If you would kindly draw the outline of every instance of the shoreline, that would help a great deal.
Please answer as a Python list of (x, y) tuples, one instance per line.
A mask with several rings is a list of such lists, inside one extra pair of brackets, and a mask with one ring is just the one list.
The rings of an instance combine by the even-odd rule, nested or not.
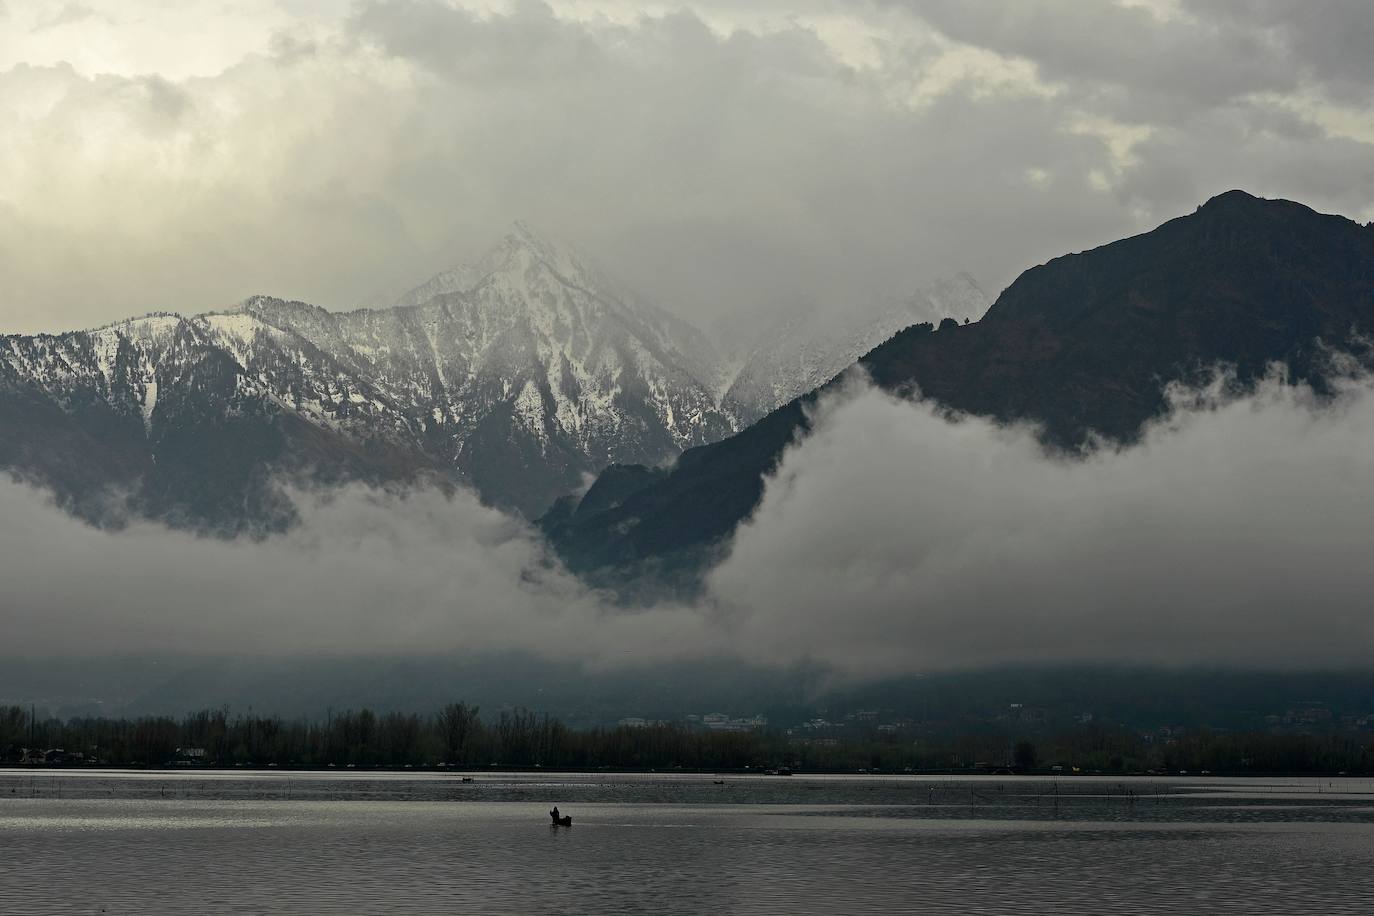
[(1112, 772), (1101, 771), (1059, 772), (1043, 769), (1021, 771), (960, 769), (881, 771), (827, 769), (795, 770), (786, 775), (759, 768), (728, 769), (654, 768), (567, 768), (528, 766), (497, 766), (488, 768), (421, 766), (316, 766), (241, 765), (232, 767), (28, 764), (0, 763), (0, 774), (27, 773), (57, 774), (142, 773), (169, 775), (230, 776), (248, 774), (301, 775), (450, 775), (458, 777), (551, 775), (691, 777), (736, 777), (785, 780), (810, 777), (870, 779), (933, 778), (956, 778), (988, 780), (1045, 779), (1058, 781), (1139, 780), (1357, 779), (1374, 779), (1374, 772), (1324, 771), (1248, 771)]

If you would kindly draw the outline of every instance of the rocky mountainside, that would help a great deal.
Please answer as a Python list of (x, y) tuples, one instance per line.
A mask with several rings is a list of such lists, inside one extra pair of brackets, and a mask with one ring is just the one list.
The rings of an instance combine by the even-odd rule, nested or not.
[(303, 303), (256, 296), (231, 311), (193, 316), (156, 314), (81, 333), (0, 337), (0, 465), (54, 489), (67, 505), (92, 520), (114, 517), (124, 508), (189, 526), (231, 531), (289, 523), (289, 505), (270, 485), (276, 475), (385, 481), (427, 476), (473, 486), (489, 502), (534, 515), (610, 462), (657, 464), (735, 431), (739, 422), (716, 397), (721, 386), (714, 350), (697, 330), (624, 294), (580, 257), (518, 225), (480, 263), (441, 274), (410, 293), (394, 308), (334, 313)]
[[(1095, 435), (1126, 442), (1167, 408), (1164, 386), (1171, 381), (1202, 381), (1219, 366), (1231, 367), (1238, 386), (1250, 385), (1274, 363), (1286, 365), (1290, 378), (1323, 387), (1333, 371), (1332, 350), (1369, 360), (1374, 321), (1374, 229), (1285, 200), (1264, 200), (1233, 190), (1145, 234), (1050, 262), (1022, 273), (978, 322), (927, 324), (903, 330), (860, 360), (878, 385), (890, 391), (917, 391), (952, 409), (1006, 421), (1028, 419), (1041, 423), (1046, 444), (1074, 451)], [(564, 501), (545, 517), (543, 526), (571, 567), (593, 577), (616, 582), (635, 572), (691, 587), (696, 575), (760, 501), (765, 476), (775, 469), (785, 447), (808, 428), (807, 407), (817, 392), (798, 398), (732, 438), (684, 453), (670, 470), (609, 467), (579, 503)]]
[(243, 309), (251, 315), (295, 332), (340, 359), (388, 395), (428, 455), (449, 466), (491, 502), (534, 514), (609, 463), (631, 461), (652, 464), (670, 461), (685, 448), (716, 440), (738, 429), (738, 420), (718, 403), (715, 352), (696, 329), (634, 299), (570, 249), (554, 244), (519, 224), (478, 264), (443, 273), (403, 297), (395, 308), (337, 314), (277, 300), (251, 300)]
[(230, 531), (279, 528), (291, 522), (290, 505), (271, 483), (278, 472), (324, 480), (359, 479), (381, 482), (446, 471), (415, 446), (415, 434), (384, 393), (299, 335), (243, 312), (187, 318), (175, 315), (152, 315), (85, 332), (0, 339), (0, 463), (20, 476), (51, 488), (63, 504), (92, 521), (110, 522), (131, 514), (159, 518), (180, 526)]

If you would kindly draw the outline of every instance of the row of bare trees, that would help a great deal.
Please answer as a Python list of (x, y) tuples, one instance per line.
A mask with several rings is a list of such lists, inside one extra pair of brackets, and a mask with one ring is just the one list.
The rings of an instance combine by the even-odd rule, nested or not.
[(1077, 767), (1086, 772), (1198, 771), (1271, 773), (1374, 772), (1374, 739), (1367, 733), (1315, 735), (1198, 732), (1167, 740), (1154, 739), (1122, 727), (1088, 726), (1028, 737), (996, 733), (914, 737), (900, 732), (875, 732), (839, 741), (808, 739), (784, 732), (717, 732), (677, 724), (573, 730), (551, 717), (524, 709), (503, 710), (484, 719), (477, 707), (462, 702), (448, 704), (431, 716), (364, 709), (332, 712), (320, 720), (297, 720), (217, 709), (197, 711), (178, 720), (169, 717), (38, 719), (21, 706), (0, 707), (0, 763), (34, 759), (32, 751), (64, 750), (61, 760), (156, 767), (172, 763), (209, 766), (354, 767), (488, 767), (737, 769), (785, 765), (812, 770), (943, 770), (1012, 768), (1022, 772)]
[(556, 719), (521, 708), (502, 711), (484, 720), (476, 706), (452, 702), (430, 717), (397, 711), (378, 713), (368, 709), (331, 712), (322, 720), (293, 720), (250, 713), (235, 715), (225, 709), (201, 710), (178, 720), (170, 717), (33, 719), (28, 709), (0, 706), (0, 760), (18, 763), (29, 749), (62, 749), (67, 757), (113, 765), (161, 766), (170, 763), (227, 766), (485, 767), (492, 765), (524, 767), (644, 767), (676, 765), (725, 768), (753, 765), (765, 749), (751, 736), (702, 733), (679, 726), (571, 730)]

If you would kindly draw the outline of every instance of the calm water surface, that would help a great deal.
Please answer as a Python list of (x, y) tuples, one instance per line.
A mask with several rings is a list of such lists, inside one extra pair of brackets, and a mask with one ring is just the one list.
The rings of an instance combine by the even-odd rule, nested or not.
[[(480, 774), (467, 784), (456, 775), (48, 772), (0, 771), (0, 914), (291, 913), (959, 913), (963, 914), (1120, 913), (1374, 913), (1374, 784), (1367, 780), (1195, 780), (777, 777), (644, 776)], [(571, 829), (550, 829), (545, 812), (554, 803), (575, 818)]]

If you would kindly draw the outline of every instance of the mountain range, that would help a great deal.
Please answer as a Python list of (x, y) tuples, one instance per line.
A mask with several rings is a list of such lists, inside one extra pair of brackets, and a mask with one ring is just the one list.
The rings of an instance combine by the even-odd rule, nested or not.
[(256, 296), (229, 310), (188, 316), (161, 312), (78, 333), (0, 337), (0, 468), (51, 489), (66, 508), (97, 523), (141, 515), (192, 529), (229, 533), (283, 529), (294, 517), (279, 481), (403, 483), (422, 480), (474, 488), (486, 502), (533, 517), (569, 568), (599, 585), (691, 589), (753, 510), (786, 448), (809, 429), (812, 404), (855, 362), (885, 391), (929, 399), (952, 413), (1035, 423), (1046, 448), (1072, 456), (1105, 441), (1128, 444), (1168, 408), (1167, 385), (1206, 382), (1222, 367), (1241, 391), (1280, 364), (1289, 377), (1324, 391), (1351, 359), (1370, 365), (1374, 322), (1374, 226), (1233, 190), (1147, 233), (1027, 269), (990, 305), (971, 279), (959, 274), (900, 301), (810, 314), (796, 312), (752, 335), (728, 329), (714, 339), (623, 288), (579, 253), (518, 224), (479, 262), (440, 273), (385, 308), (332, 312), (301, 302)]
[(278, 488), (280, 480), (410, 482), (422, 479), (474, 488), (486, 502), (533, 517), (610, 465), (660, 466), (671, 463), (683, 450), (725, 438), (833, 375), (898, 328), (933, 315), (981, 313), (987, 301), (966, 276), (931, 287), (896, 305), (853, 311), (835, 322), (792, 321), (743, 347), (726, 346), (627, 291), (575, 250), (518, 223), (478, 262), (445, 271), (405, 294), (391, 307), (335, 313), (301, 302), (256, 295), (230, 310), (187, 316), (163, 312), (64, 335), (0, 336), (0, 467), (51, 489), (66, 507), (91, 521), (108, 522), (133, 514), (191, 528), (229, 533), (282, 529), (293, 521), (292, 503)]
[[(1078, 254), (1067, 255), (1026, 271), (1001, 294), (980, 321), (963, 325), (951, 319), (908, 327), (858, 360), (879, 388), (929, 399), (951, 412), (1038, 424), (1045, 448), (1072, 455), (1102, 441), (1130, 444), (1146, 423), (1167, 411), (1166, 385), (1207, 382), (1219, 368), (1229, 369), (1232, 386), (1242, 391), (1279, 364), (1290, 378), (1325, 392), (1334, 376), (1348, 370), (1350, 356), (1370, 367), (1374, 306), (1374, 228), (1283, 200), (1266, 200), (1233, 190), (1152, 231)], [(580, 499), (565, 499), (544, 517), (542, 525), (566, 563), (584, 576), (605, 583), (632, 581), (691, 590), (739, 524), (759, 505), (767, 476), (776, 469), (786, 448), (809, 430), (811, 406), (833, 381), (784, 405), (730, 438), (685, 452), (671, 468), (637, 465), (608, 467)]]

